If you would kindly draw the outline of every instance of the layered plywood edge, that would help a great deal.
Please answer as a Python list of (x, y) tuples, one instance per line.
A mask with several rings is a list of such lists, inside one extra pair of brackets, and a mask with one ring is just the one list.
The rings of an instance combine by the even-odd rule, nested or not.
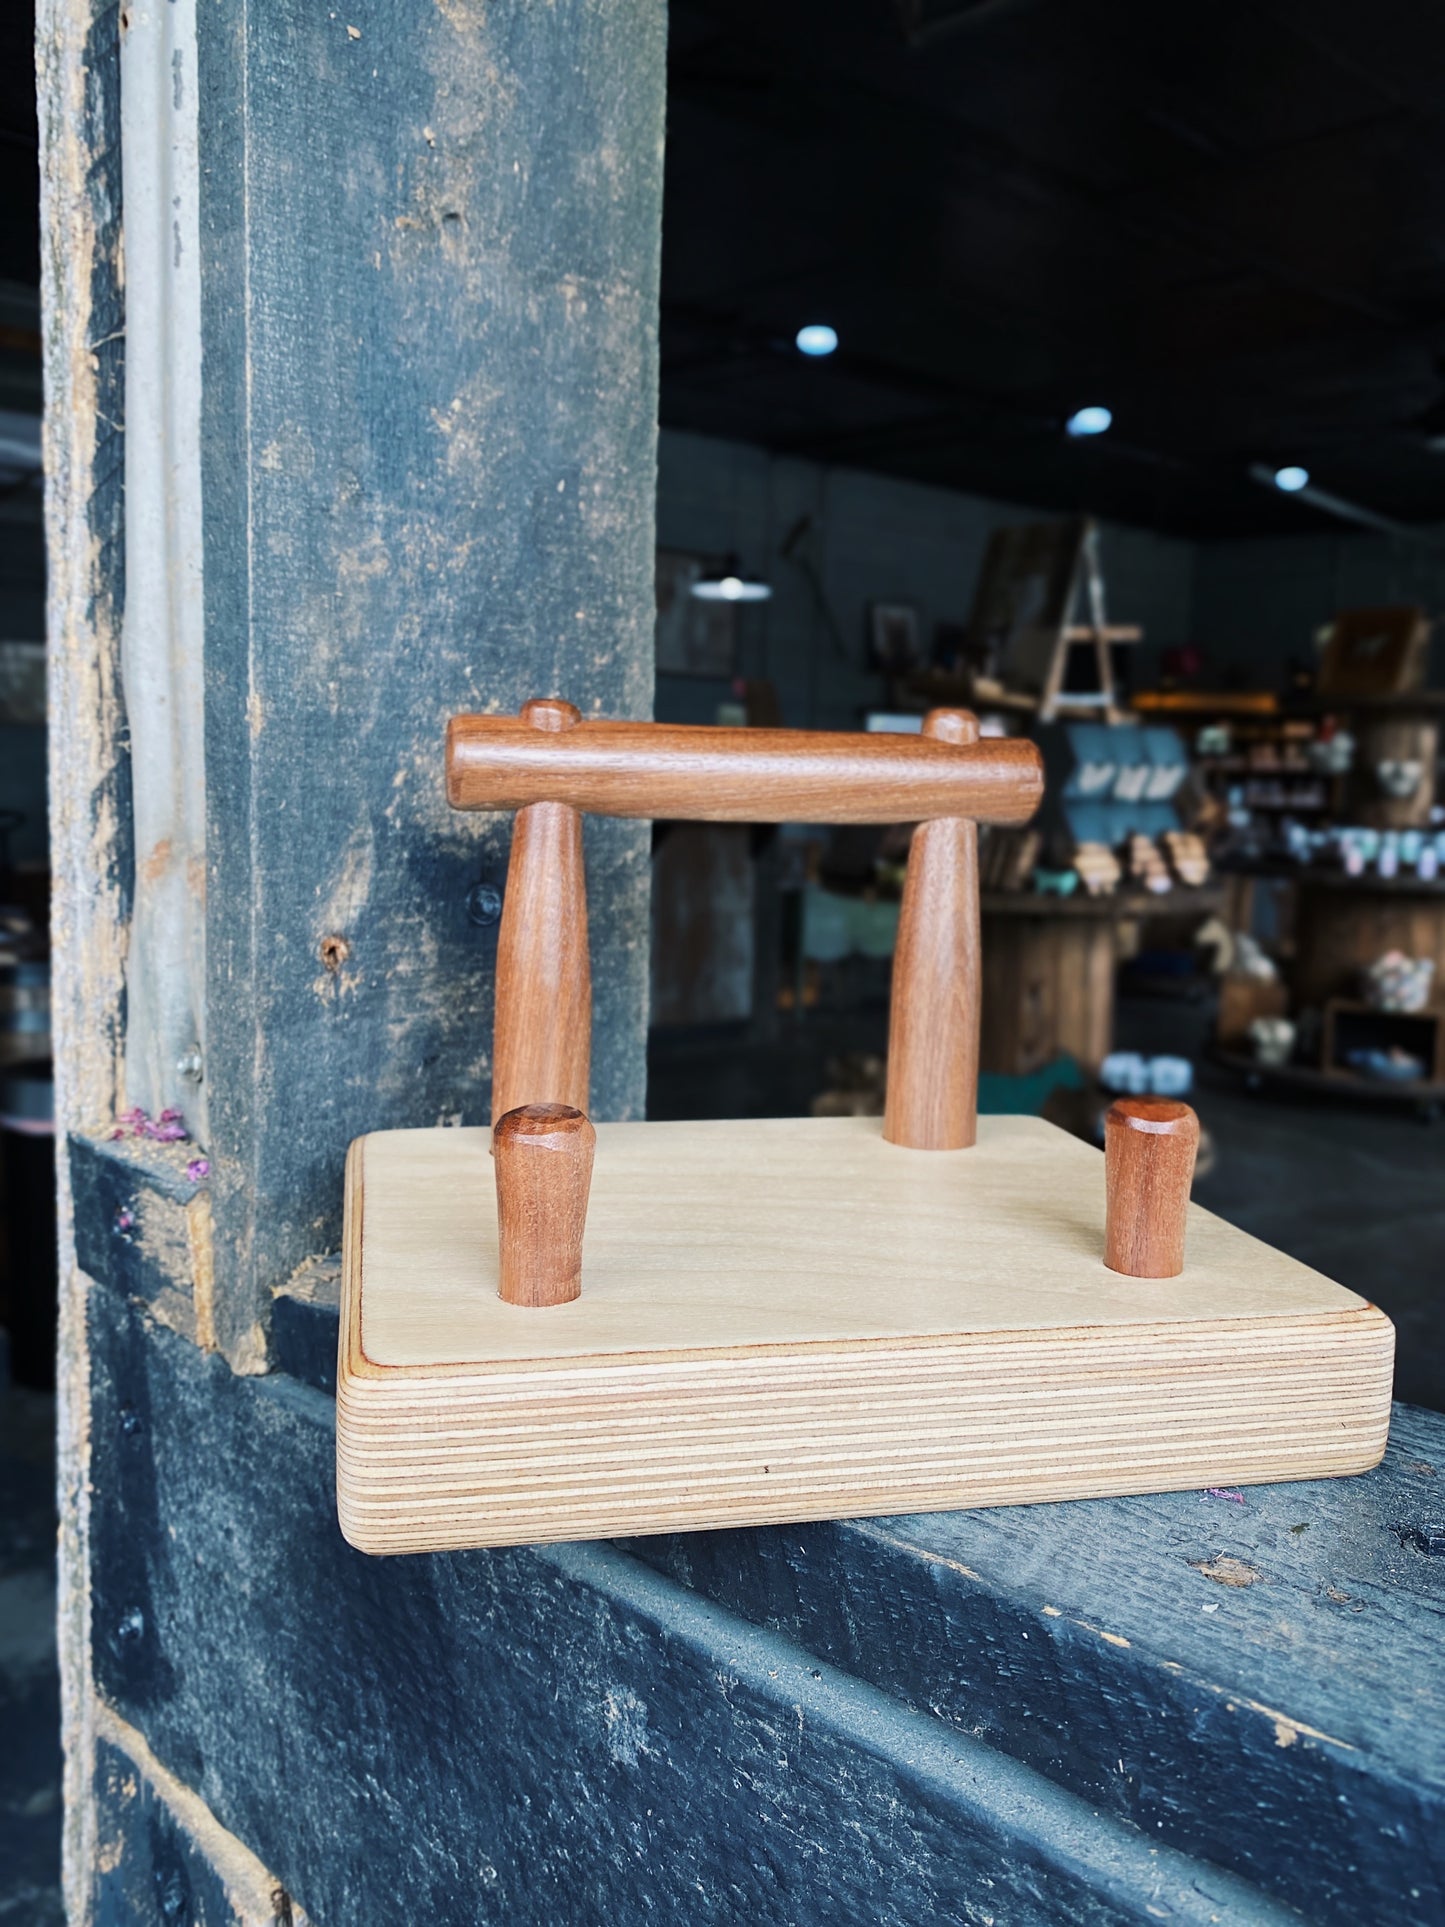
[(394, 1553), (1113, 1495), (1351, 1474), (1378, 1464), (1387, 1438), (1394, 1333), (1387, 1318), (1353, 1293), (1192, 1205), (1185, 1273), (1169, 1281), (1124, 1279), (1103, 1267), (1104, 1170), (1100, 1154), (1036, 1118), (984, 1118), (971, 1151), (910, 1151), (883, 1142), (879, 1119), (599, 1125), (580, 1299), (538, 1310), (498, 1298), (495, 1191), (486, 1130), (389, 1131), (356, 1141), (348, 1162), (337, 1433), (338, 1510), (345, 1537), (365, 1552)]

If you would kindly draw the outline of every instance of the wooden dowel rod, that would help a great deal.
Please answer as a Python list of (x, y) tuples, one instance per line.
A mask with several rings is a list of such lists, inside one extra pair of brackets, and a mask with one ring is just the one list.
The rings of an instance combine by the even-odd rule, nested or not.
[[(896, 1144), (918, 1149), (960, 1149), (976, 1142), (980, 1012), (981, 958), (977, 825), (972, 821), (949, 818), (921, 823), (915, 831), (908, 860), (892, 975), (884, 1138)], [(965, 747), (978, 741), (978, 719), (966, 710), (940, 710), (929, 713), (923, 725), (924, 739)]]
[(1139, 1279), (1176, 1277), (1183, 1269), (1187, 1213), (1200, 1132), (1193, 1108), (1177, 1100), (1130, 1097), (1116, 1100), (1105, 1115), (1106, 1187), (1105, 1265), (1112, 1270)]
[[(515, 821), (499, 937), (495, 985), (492, 1120), (522, 1104), (555, 1103), (585, 1111), (589, 1100), (591, 1021), (591, 993), (582, 819), (577, 810), (563, 803), (544, 801), (518, 811)], [(540, 702), (526, 705), (521, 726), (545, 739), (544, 731), (559, 734), (574, 726), (579, 714), (571, 704)]]
[(1031, 817), (1043, 794), (1042, 763), (1036, 746), (1020, 739), (992, 739), (961, 744), (939, 737), (669, 725), (596, 721), (547, 735), (512, 717), (456, 716), (449, 725), (447, 763), (448, 800), (457, 809), (508, 810), (548, 801), (603, 815), (711, 821), (881, 823), (952, 817), (1002, 824), (1019, 824)]
[(495, 1123), (493, 1138), (499, 1246), (499, 1295), (510, 1304), (535, 1307), (563, 1304), (580, 1296), (582, 1250), (595, 1146), (595, 1130), (579, 1109), (559, 1104), (536, 1104), (512, 1109)]

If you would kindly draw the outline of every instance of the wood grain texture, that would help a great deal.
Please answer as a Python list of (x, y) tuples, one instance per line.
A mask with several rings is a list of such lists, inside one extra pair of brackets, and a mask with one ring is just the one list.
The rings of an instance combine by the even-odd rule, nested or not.
[[(201, 227), (205, 677), (216, 724), (206, 742), (208, 1038), (217, 1338), (239, 1369), (255, 1369), (275, 1281), (340, 1240), (340, 1163), (360, 1131), (487, 1114), (497, 931), (480, 932), (461, 908), (474, 884), (502, 881), (511, 821), (439, 822), (441, 718), (488, 701), (515, 712), (527, 697), (566, 694), (590, 714), (649, 715), (654, 683), (657, 296), (664, 7), (565, 0), (544, 12), (439, 10), (350, 21), (289, 4), (275, 33), (246, 34), (234, 0), (217, 0), (199, 27), (203, 80), (190, 73), (206, 166)], [(595, 1030), (589, 1115), (641, 1115), (645, 1092), (647, 840), (633, 825), (588, 825)], [(326, 197), (287, 158), (303, 122), (323, 177), (352, 186)], [(125, 348), (107, 305), (83, 325), (105, 369)], [(477, 101), (492, 91), (483, 187), (472, 188)], [(300, 1092), (324, 1093), (300, 1133), (275, 1125)], [(570, 157), (586, 147), (630, 158), (605, 178)], [(124, 792), (87, 808), (93, 823), (129, 821)], [(130, 877), (123, 839), (85, 871)], [(98, 548), (90, 564), (119, 587), (120, 549)], [(96, 61), (116, 38), (116, 16), (96, 12)], [(321, 945), (336, 936), (350, 952), (333, 973)]]
[(558, 1104), (535, 1104), (513, 1109), (500, 1118), (493, 1132), (498, 1241), (498, 1296), (513, 1306), (543, 1307), (563, 1304), (580, 1296), (583, 1241), (595, 1148), (595, 1131), (581, 1110)]
[(751, 822), (883, 823), (957, 816), (1006, 825), (1028, 821), (1043, 795), (1042, 763), (1035, 746), (1020, 739), (991, 739), (966, 745), (899, 735), (667, 725), (624, 721), (588, 721), (562, 733), (544, 734), (511, 717), (466, 715), (451, 718), (447, 739), (447, 793), (453, 808), (495, 811), (557, 801), (586, 812), (613, 816)]
[[(586, 1111), (589, 1101), (592, 1005), (582, 819), (578, 811), (560, 802), (541, 802), (519, 810), (515, 819), (497, 953), (491, 1119), (526, 1104), (555, 1103)], [(569, 704), (538, 702), (525, 705), (519, 724), (548, 741), (575, 727), (579, 713)]]
[(579, 1300), (537, 1312), (500, 1303), (485, 1131), (388, 1133), (358, 1141), (350, 1155), (338, 1378), (338, 1510), (347, 1538), (368, 1552), (422, 1550), (1104, 1495), (1354, 1473), (1378, 1461), (1386, 1432), (1394, 1330), (1374, 1306), (1193, 1206), (1190, 1266), (1182, 1279), (1144, 1285), (1103, 1267), (1103, 1163), (1091, 1149), (1036, 1119), (983, 1118), (974, 1150), (918, 1153), (885, 1142), (878, 1119), (600, 1126)]
[[(752, 852), (753, 832), (748, 825), (672, 823), (657, 841), (652, 864), (650, 1027), (745, 1021), (755, 1014), (754, 980), (760, 965), (771, 963), (759, 925), (760, 917), (780, 918), (776, 885), (770, 898)], [(781, 953), (781, 934), (775, 932), (774, 950)]]
[(1198, 1117), (1189, 1105), (1174, 1100), (1146, 1097), (1123, 1097), (1112, 1103), (1105, 1117), (1106, 1193), (1105, 1263), (1111, 1270), (1138, 1279), (1170, 1279), (1183, 1272), (1189, 1199), (1200, 1135)]
[[(893, 965), (884, 1135), (891, 1143), (921, 1149), (959, 1149), (972, 1145), (976, 1137), (981, 984), (978, 833), (976, 822), (955, 817), (919, 824), (910, 848)], [(979, 742), (978, 718), (965, 710), (934, 710), (923, 720), (922, 739), (966, 747)]]
[(981, 1069), (992, 1074), (1027, 1075), (1066, 1051), (1091, 1070), (1097, 1070), (1112, 1047), (1114, 984), (1118, 944), (1116, 919), (1098, 916), (1015, 915), (986, 901), (984, 913)]

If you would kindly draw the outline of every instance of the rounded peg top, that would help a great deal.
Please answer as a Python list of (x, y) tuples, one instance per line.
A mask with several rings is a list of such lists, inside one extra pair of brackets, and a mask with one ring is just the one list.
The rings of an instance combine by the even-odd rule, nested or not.
[(531, 699), (523, 705), (520, 714), (521, 719), (535, 729), (549, 733), (560, 733), (576, 727), (581, 721), (581, 711), (573, 704), (557, 698)]
[(1121, 1128), (1165, 1135), (1188, 1134), (1192, 1132), (1196, 1143), (1198, 1135), (1198, 1117), (1189, 1105), (1179, 1100), (1146, 1096), (1118, 1097), (1111, 1106), (1106, 1121), (1112, 1118)]
[(978, 742), (980, 734), (978, 718), (972, 711), (953, 708), (937, 708), (926, 713), (921, 730), (923, 737), (955, 745), (966, 745)]
[(1183, 1270), (1187, 1213), (1200, 1132), (1194, 1109), (1178, 1100), (1152, 1097), (1117, 1098), (1105, 1115), (1106, 1189), (1105, 1265), (1111, 1270), (1137, 1278), (1171, 1278)]

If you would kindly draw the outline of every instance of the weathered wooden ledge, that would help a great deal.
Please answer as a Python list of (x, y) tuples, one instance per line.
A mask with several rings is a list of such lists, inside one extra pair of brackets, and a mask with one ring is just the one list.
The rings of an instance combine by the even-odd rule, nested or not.
[[(155, 1426), (160, 1491), (127, 1491), (99, 1529), (98, 1584), (116, 1605), (136, 1594), (133, 1508), (157, 1505), (177, 1534), (149, 1585), (146, 1641), (108, 1647), (105, 1688), (121, 1712), (157, 1697), (147, 1725), (158, 1753), (208, 1724), (215, 1810), (306, 1895), (364, 1896), (383, 1877), (418, 1906), (436, 1892), (411, 1885), (404, 1831), (375, 1815), (374, 1867), (335, 1864), (321, 1831), (292, 1835), (277, 1736), (230, 1730), (216, 1689), (172, 1709), (158, 1688), (196, 1642), (225, 1676), (266, 1656), (252, 1617), (215, 1608), (214, 1577), (230, 1543), (255, 1547), (246, 1585), (292, 1587), (280, 1695), (305, 1711), (297, 1730), (335, 1733), (359, 1719), (370, 1736), (339, 1789), (310, 1761), (300, 1779), (364, 1809), (399, 1775), (416, 1807), (447, 1816), (472, 1799), (500, 1832), (490, 1865), (540, 1849), (538, 1835), (491, 1786), (496, 1735), (520, 1787), (566, 1769), (588, 1798), (546, 1794), (605, 1858), (648, 1832), (664, 1862), (684, 1849), (656, 1805), (685, 1784), (697, 1824), (755, 1862), (734, 1903), (764, 1920), (927, 1918), (997, 1872), (1001, 1920), (1154, 1919), (1155, 1897), (1030, 1887), (1012, 1857), (1039, 1852), (955, 1815), (936, 1834), (910, 1805), (868, 1819), (852, 1799), (896, 1791), (931, 1747), (967, 1744), (954, 1764), (975, 1786), (1025, 1768), (1031, 1796), (1057, 1795), (1049, 1854), (1062, 1854), (1080, 1815), (1096, 1815), (1108, 1837), (1195, 1858), (1200, 1884), (1235, 1922), (1291, 1908), (1310, 1921), (1435, 1922), (1445, 1911), (1445, 1417), (1397, 1405), (1388, 1455), (1378, 1472), (1345, 1481), (634, 1540), (622, 1560), (601, 1548), (366, 1561), (342, 1544), (332, 1516), (329, 1405), (336, 1336), (336, 1271), (323, 1260), (276, 1294), (271, 1378), (239, 1379), (100, 1293), (104, 1317), (126, 1333), (123, 1374), (98, 1394), (97, 1415), (127, 1400)], [(797, 1703), (724, 1707), (751, 1626), (816, 1661), (834, 1709), (806, 1768), (818, 1708)], [(237, 1454), (223, 1484), (207, 1483), (186, 1450), (186, 1413), (210, 1376)], [(331, 1637), (337, 1612), (377, 1663), (367, 1682), (352, 1678)], [(683, 1629), (692, 1653), (713, 1649), (714, 1670), (676, 1672)], [(787, 1856), (801, 1856), (811, 1903), (783, 1881)], [(856, 1886), (858, 1853), (876, 1853), (872, 1888)], [(459, 1716), (462, 1705), (488, 1707), (484, 1733)], [(838, 1694), (855, 1695), (856, 1724), (838, 1720)], [(1215, 1892), (1216, 1867), (1244, 1885)], [(554, 1678), (559, 1700), (528, 1699)]]

